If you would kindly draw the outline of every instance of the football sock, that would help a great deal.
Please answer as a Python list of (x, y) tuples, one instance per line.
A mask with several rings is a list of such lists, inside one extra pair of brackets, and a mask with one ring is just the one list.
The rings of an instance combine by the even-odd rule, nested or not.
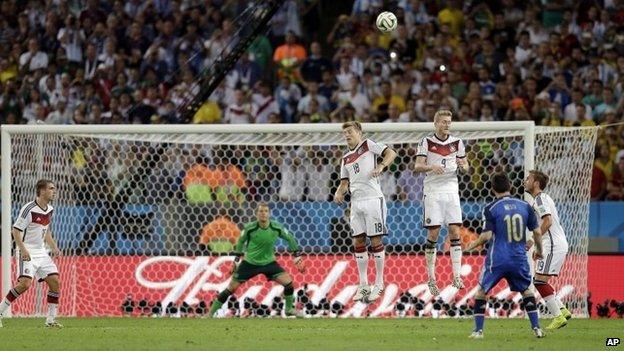
[(475, 319), (475, 330), (473, 331), (482, 331), (484, 327), (485, 308), (486, 304), (486, 300), (482, 299), (475, 299), (473, 310), (473, 314)]
[(538, 314), (535, 299), (532, 295), (528, 297), (524, 297), (523, 300), (524, 304), (524, 308), (527, 313), (531, 323), (531, 327), (532, 329), (539, 328)]
[(435, 274), (436, 254), (436, 247), (435, 249), (436, 242), (431, 240), (427, 239), (427, 243), (425, 247), (425, 254), (426, 258), (427, 268), (428, 275), (430, 280), (436, 280)]
[(355, 256), (357, 264), (359, 276), (359, 285), (362, 286), (368, 285), (367, 269), (368, 265), (368, 253), (366, 250), (366, 246), (362, 245), (363, 246), (355, 246)]
[(375, 260), (376, 274), (375, 285), (382, 287), (384, 286), (384, 270), (385, 256), (385, 252), (383, 244), (371, 247), (371, 251)]
[(0, 315), (3, 315), (10, 306), (12, 302), (16, 300), (21, 294), (15, 290), (13, 287), (2, 301), (0, 305)]
[(209, 314), (211, 317), (215, 314), (217, 310), (219, 310), (222, 306), (227, 300), (232, 293), (228, 289), (224, 289), (213, 302), (210, 309)]
[(460, 241), (460, 239), (451, 239), (450, 254), (452, 263), (452, 267), (453, 277), (456, 278), (460, 277), (461, 266), (462, 252)]
[(47, 295), (48, 310), (48, 314), (46, 320), (47, 323), (51, 323), (55, 321), (57, 314), (59, 298), (60, 294), (56, 292), (49, 291)]
[(560, 308), (556, 300), (558, 300), (554, 294), (554, 290), (552, 286), (547, 282), (535, 279), (534, 282), (535, 287), (538, 291), (544, 300), (549, 311), (553, 317), (558, 317), (561, 313)]

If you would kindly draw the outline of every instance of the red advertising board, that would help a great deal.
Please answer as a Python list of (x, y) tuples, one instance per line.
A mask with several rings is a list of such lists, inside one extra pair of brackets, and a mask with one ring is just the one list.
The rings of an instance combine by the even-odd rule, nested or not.
[[(228, 283), (232, 257), (183, 257), (163, 256), (155, 257), (133, 256), (92, 256), (88, 257), (63, 257), (56, 260), (61, 276), (62, 284), (60, 314), (82, 316), (121, 315), (121, 302), (130, 294), (134, 300), (162, 301), (165, 306), (172, 301), (178, 305), (184, 301), (192, 305), (203, 299), (208, 304)], [(316, 303), (323, 297), (344, 303), (348, 316), (359, 316), (365, 313), (381, 316), (393, 315), (394, 305), (402, 292), (407, 291), (426, 300), (430, 299), (426, 286), (425, 256), (413, 255), (388, 255), (385, 278), (387, 286), (381, 299), (366, 312), (359, 306), (352, 306), (350, 301), (358, 282), (356, 265), (351, 255), (315, 255), (306, 257), (307, 272), (303, 274), (297, 272), (288, 257), (279, 258), (279, 262), (293, 275), (296, 288), (306, 284), (312, 301)], [(614, 277), (624, 277), (624, 256), (590, 256), (588, 267), (588, 289), (591, 293), (594, 305), (608, 299), (624, 300), (624, 283)], [(439, 273), (438, 280), (444, 301), (470, 304), (475, 291), (483, 258), (478, 256), (464, 256), (462, 272), (467, 288), (459, 291), (450, 286), (451, 274), (450, 270), (451, 264), (448, 256), (440, 256), (438, 260)], [(249, 295), (261, 303), (268, 303), (275, 296), (281, 294), (281, 288), (265, 281), (264, 277), (257, 277), (242, 286), (236, 295), (241, 299)], [(29, 315), (45, 312), (45, 304), (35, 304), (36, 299), (45, 300), (45, 286), (40, 289), (32, 288), (13, 305), (14, 314)], [(555, 288), (571, 297), (580, 292), (560, 278), (556, 280)], [(508, 291), (504, 282), (491, 292), (501, 298), (513, 298), (517, 295)], [(371, 261), (369, 273), (370, 282), (374, 281), (374, 266)], [(430, 304), (425, 310), (431, 311)]]

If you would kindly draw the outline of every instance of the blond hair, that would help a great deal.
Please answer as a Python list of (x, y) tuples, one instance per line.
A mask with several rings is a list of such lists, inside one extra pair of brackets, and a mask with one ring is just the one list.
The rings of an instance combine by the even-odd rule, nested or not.
[(436, 112), (434, 116), (434, 122), (438, 121), (439, 119), (443, 117), (447, 117), (447, 116), (452, 118), (453, 115), (451, 110), (445, 109), (441, 109)]
[(355, 128), (361, 132), (362, 131), (362, 127), (360, 123), (356, 121), (349, 121), (342, 124), (342, 130), (346, 129), (350, 127), (354, 127)]

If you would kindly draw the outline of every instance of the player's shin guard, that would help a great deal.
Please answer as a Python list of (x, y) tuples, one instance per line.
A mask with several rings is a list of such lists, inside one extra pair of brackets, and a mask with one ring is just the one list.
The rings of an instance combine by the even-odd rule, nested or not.
[(426, 258), (427, 268), (428, 275), (430, 280), (436, 280), (435, 275), (436, 253), (436, 242), (431, 240), (427, 239), (427, 243), (425, 246), (425, 254)]
[(285, 310), (288, 311), (292, 310), (294, 306), (294, 289), (292, 282), (284, 286), (284, 292)]
[(368, 285), (367, 269), (368, 265), (368, 253), (366, 250), (366, 245), (360, 246), (355, 246), (355, 256), (357, 264), (358, 269), (360, 286), (364, 286)]
[(214, 315), (218, 309), (219, 310), (222, 306), (227, 300), (232, 293), (227, 289), (226, 289), (221, 292), (213, 302), (210, 309), (209, 314), (210, 317), (214, 316)]
[(57, 314), (60, 293), (56, 292), (49, 291), (47, 295), (48, 311), (48, 315), (46, 319), (46, 323), (51, 323), (55, 321)]
[(379, 244), (379, 245), (371, 247), (370, 250), (372, 253), (375, 260), (376, 274), (375, 285), (381, 288), (384, 286), (384, 272), (385, 254), (385, 250), (383, 244)]
[(484, 320), (485, 314), (486, 300), (482, 299), (475, 299), (473, 310), (473, 314), (475, 319), (475, 330), (473, 331), (482, 331), (484, 327)]
[(534, 284), (536, 289), (540, 294), (544, 300), (549, 311), (553, 317), (558, 317), (561, 313), (559, 305), (558, 305), (556, 296), (554, 294), (554, 290), (552, 286), (547, 282), (536, 279), (534, 279)]
[(13, 287), (2, 301), (0, 305), (0, 315), (3, 315), (10, 306), (12, 302), (16, 300), (21, 294), (15, 290)]
[(450, 252), (451, 259), (452, 263), (452, 270), (454, 278), (459, 278), (461, 269), (462, 251), (461, 246), (460, 239), (451, 239)]
[(538, 314), (536, 302), (535, 297), (531, 296), (523, 298), (523, 302), (524, 308), (530, 320), (532, 329), (539, 328)]

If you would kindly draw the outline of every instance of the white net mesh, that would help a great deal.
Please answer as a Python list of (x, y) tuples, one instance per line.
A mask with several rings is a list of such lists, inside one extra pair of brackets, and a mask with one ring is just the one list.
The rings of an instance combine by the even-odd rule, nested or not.
[[(459, 292), (451, 286), (451, 263), (446, 253), (438, 258), (437, 278), (442, 288), (441, 301), (433, 301), (426, 288), (426, 271), (422, 247), (427, 237), (421, 225), (422, 177), (409, 171), (415, 159), (416, 146), (425, 132), (378, 132), (366, 136), (392, 146), (400, 154), (393, 166), (381, 177), (382, 188), (387, 199), (389, 236), (384, 239), (387, 253), (386, 288), (380, 302), (370, 306), (350, 303), (357, 285), (357, 271), (352, 255), (350, 234), (343, 208), (331, 202), (339, 177), (339, 161), (344, 148), (340, 133), (200, 134), (31, 135), (14, 133), (11, 138), (13, 218), (22, 204), (34, 199), (36, 179), (47, 178), (55, 181), (58, 189), (51, 229), (65, 256), (56, 259), (62, 281), (60, 315), (122, 315), (122, 302), (131, 314), (148, 313), (199, 314), (228, 283), (232, 248), (241, 227), (253, 218), (255, 205), (260, 201), (270, 202), (273, 218), (283, 223), (294, 234), (304, 252), (308, 267), (306, 274), (297, 273), (287, 253), (277, 259), (293, 275), (298, 292), (298, 306), (310, 314), (325, 314), (345, 316), (466, 315), (475, 292), (483, 255), (464, 255), (462, 272), (467, 288)], [(570, 254), (561, 275), (554, 283), (561, 297), (577, 315), (586, 315), (586, 272), (589, 187), (596, 131), (592, 129), (539, 129), (535, 139), (536, 167), (551, 176), (550, 194), (556, 202), (570, 243)], [(521, 197), (524, 168), (523, 131), (459, 131), (455, 134), (465, 140), (471, 172), (459, 178), (464, 221), (461, 238), (464, 245), (476, 238), (484, 205), (493, 198), (484, 184), (495, 170), (506, 170), (513, 182), (512, 193)], [(230, 303), (231, 313), (254, 314), (276, 313), (280, 305), (273, 299), (281, 295), (281, 288), (256, 277), (237, 292), (238, 305)], [(13, 305), (14, 315), (33, 315), (45, 311), (45, 285), (36, 285)], [(513, 316), (519, 314), (519, 296), (501, 285), (494, 290), (491, 313)], [(448, 252), (447, 237), (443, 231), (439, 252)], [(370, 277), (374, 278), (374, 267), (370, 266)], [(277, 249), (285, 253), (284, 242)], [(15, 277), (15, 262), (11, 274)]]

